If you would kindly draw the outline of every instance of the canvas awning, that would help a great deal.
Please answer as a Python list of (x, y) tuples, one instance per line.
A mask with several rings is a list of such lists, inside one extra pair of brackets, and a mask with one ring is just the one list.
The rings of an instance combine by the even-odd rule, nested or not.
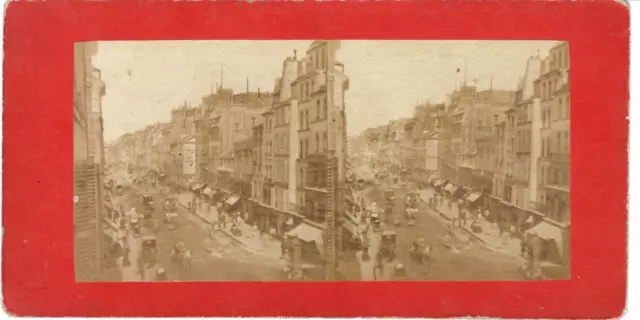
[(232, 206), (236, 204), (239, 201), (240, 197), (235, 195), (231, 195), (225, 202), (229, 205)]
[(203, 191), (202, 193), (207, 196), (211, 196), (214, 192), (214, 190), (210, 187), (206, 187)]
[(481, 193), (476, 192), (472, 192), (467, 196), (467, 200), (473, 203), (474, 202), (478, 200), (482, 195)]
[(537, 236), (542, 239), (548, 241), (553, 240), (556, 244), (560, 257), (564, 253), (562, 252), (563, 246), (562, 232), (560, 228), (550, 223), (543, 220), (542, 222), (530, 229), (525, 232), (528, 234)]
[(322, 230), (305, 223), (302, 223), (286, 234), (296, 237), (303, 241), (308, 242), (316, 242), (316, 244), (322, 244)]
[(545, 221), (543, 221), (526, 232), (537, 236), (545, 240), (554, 240), (557, 238), (561, 238), (561, 231), (556, 227)]
[(355, 217), (345, 214), (345, 218), (344, 220), (343, 227), (351, 233), (353, 234), (357, 234), (357, 226), (358, 224), (356, 223), (357, 219)]

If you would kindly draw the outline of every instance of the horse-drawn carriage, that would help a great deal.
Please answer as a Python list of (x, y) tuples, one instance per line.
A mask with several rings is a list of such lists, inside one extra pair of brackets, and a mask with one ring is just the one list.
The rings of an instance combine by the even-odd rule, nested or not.
[(176, 244), (172, 249), (170, 256), (171, 261), (180, 264), (184, 270), (188, 269), (191, 259), (192, 252), (190, 249), (186, 249), (186, 247), (182, 244)]
[(131, 217), (129, 221), (130, 230), (132, 231), (134, 236), (140, 236), (141, 232), (141, 228), (140, 223), (137, 217)]
[(433, 249), (433, 245), (426, 243), (423, 237), (420, 237), (419, 239), (411, 244), (409, 250), (410, 257), (417, 262), (425, 266), (428, 266), (430, 259), (430, 255)]
[(156, 255), (158, 251), (157, 244), (157, 240), (155, 236), (144, 236), (142, 239), (141, 258), (143, 262), (151, 265), (155, 263), (156, 259)]
[(381, 230), (381, 226), (380, 213), (378, 212), (372, 212), (371, 215), (371, 223), (373, 230), (377, 232)]
[(154, 197), (151, 195), (143, 195), (142, 198), (142, 203), (144, 210), (144, 218), (147, 219), (151, 218), (154, 210), (153, 203), (154, 205)]
[(383, 231), (381, 236), (381, 240), (378, 253), (378, 260), (380, 261), (386, 258), (390, 261), (395, 259), (396, 255), (396, 235), (395, 231), (387, 230), (388, 231)]
[(394, 190), (392, 189), (386, 189), (384, 193), (385, 196), (385, 200), (388, 202), (394, 201)]
[(164, 208), (165, 212), (164, 217), (165, 222), (169, 225), (167, 229), (172, 230), (176, 229), (175, 221), (177, 217), (177, 213), (178, 199), (174, 197), (167, 197), (164, 202)]
[(417, 209), (419, 201), (419, 197), (418, 193), (414, 192), (410, 192), (412, 193), (408, 193), (406, 197), (404, 202), (405, 206), (405, 215), (408, 221), (408, 225), (415, 225), (417, 221), (417, 217), (418, 209)]

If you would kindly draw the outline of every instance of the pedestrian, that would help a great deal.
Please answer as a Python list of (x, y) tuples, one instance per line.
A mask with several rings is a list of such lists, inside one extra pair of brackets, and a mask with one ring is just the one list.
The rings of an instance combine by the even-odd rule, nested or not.
[(282, 242), (281, 243), (281, 255), (280, 259), (284, 259), (286, 255), (286, 242), (288, 237), (286, 234)]
[(219, 220), (222, 227), (222, 229), (226, 229), (226, 218), (224, 213), (220, 215), (219, 216)]
[(122, 265), (125, 267), (131, 266), (130, 265), (130, 254), (131, 250), (128, 244), (126, 244), (124, 249), (123, 256), (123, 261)]

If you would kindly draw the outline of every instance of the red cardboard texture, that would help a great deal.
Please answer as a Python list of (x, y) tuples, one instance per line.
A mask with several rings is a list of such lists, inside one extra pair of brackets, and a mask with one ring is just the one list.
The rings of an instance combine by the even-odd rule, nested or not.
[[(37, 2), (15, 1), (8, 4), (5, 20), (4, 100), (4, 198), (3, 295), (8, 313), (24, 316), (207, 316), (446, 317), (470, 315), (515, 318), (612, 318), (621, 314), (625, 306), (626, 272), (627, 133), (629, 22), (628, 8), (615, 1), (412, 2), (288, 3), (93, 1), (57, 1)], [(232, 282), (224, 283), (75, 283), (73, 270), (72, 133), (73, 42), (96, 40), (165, 40), (170, 39), (524, 39), (568, 40), (570, 45), (572, 88), (572, 279), (568, 281), (519, 282), (285, 283)]]

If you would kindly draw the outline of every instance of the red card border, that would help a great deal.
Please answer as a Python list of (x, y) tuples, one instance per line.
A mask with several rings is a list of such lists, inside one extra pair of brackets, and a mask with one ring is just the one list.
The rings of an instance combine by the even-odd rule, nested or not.
[[(108, 1), (104, 2), (56, 1), (42, 2), (13, 1), (8, 5), (5, 21), (4, 102), (4, 215), (3, 277), (4, 303), (11, 314), (37, 316), (398, 316), (443, 317), (473, 315), (509, 317), (610, 318), (621, 314), (625, 305), (626, 271), (627, 134), (629, 21), (628, 7), (614, 1), (568, 2), (499, 1), (491, 2), (250, 3)], [(572, 69), (572, 280), (552, 282), (300, 283), (95, 283), (75, 283), (73, 279), (72, 222), (72, 120), (73, 41), (104, 40), (225, 39), (328, 39), (552, 39), (569, 40)]]

